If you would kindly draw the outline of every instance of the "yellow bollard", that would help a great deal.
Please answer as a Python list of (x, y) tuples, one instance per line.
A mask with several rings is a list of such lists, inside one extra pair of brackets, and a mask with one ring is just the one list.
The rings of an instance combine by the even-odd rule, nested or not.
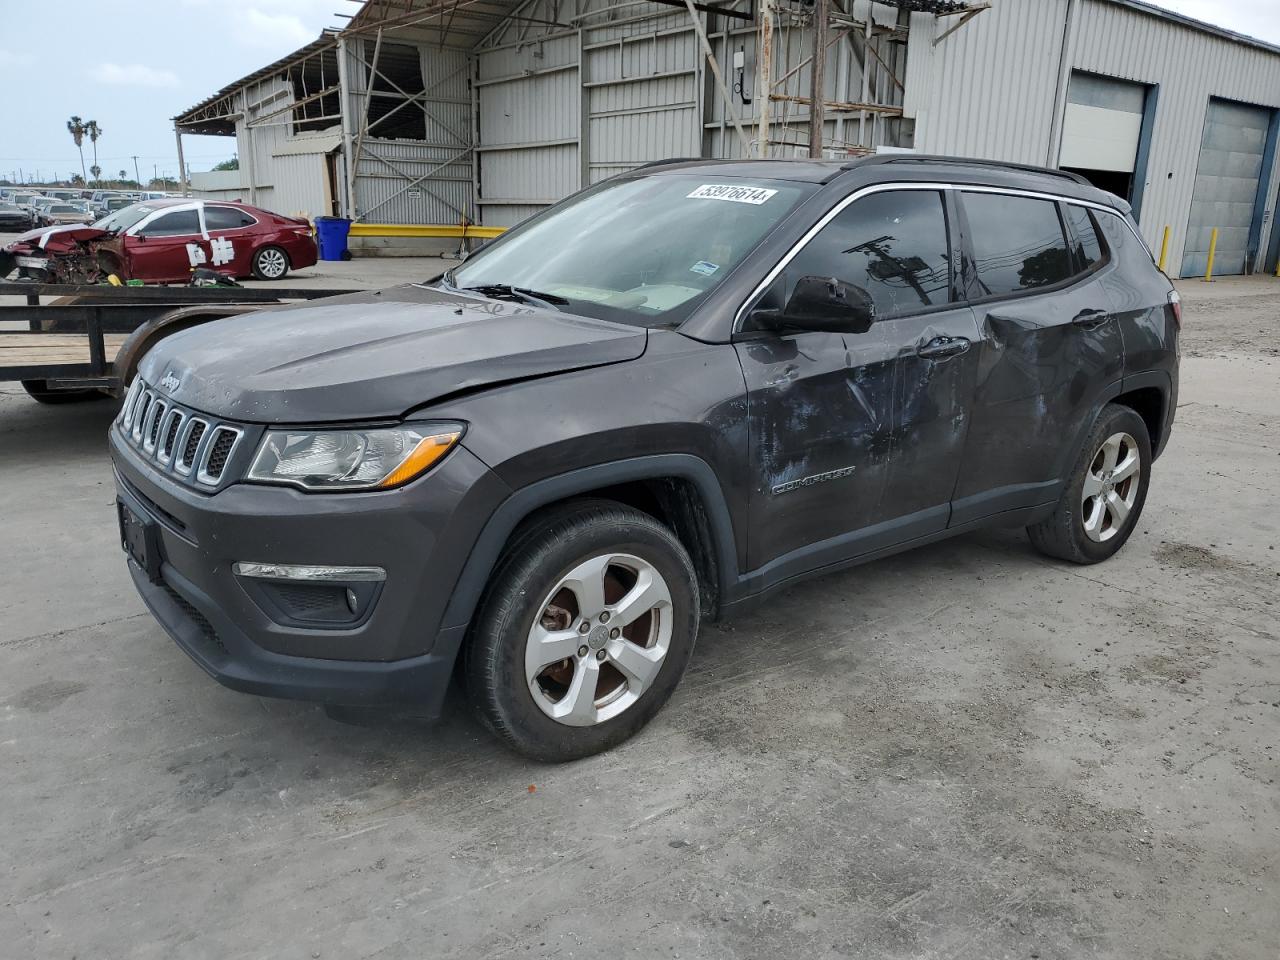
[(1165, 225), (1158, 264), (1158, 269), (1164, 273), (1171, 229), (1169, 225)]
[(1211, 282), (1218, 235), (1218, 228), (1213, 228), (1211, 232), (1211, 237), (1205, 275), (1203, 279), (1204, 282)]

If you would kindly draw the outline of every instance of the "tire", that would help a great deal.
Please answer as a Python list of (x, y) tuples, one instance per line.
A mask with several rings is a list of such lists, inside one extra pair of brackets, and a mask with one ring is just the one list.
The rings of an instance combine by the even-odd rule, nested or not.
[(46, 380), (24, 380), (20, 383), (30, 397), (39, 403), (49, 405), (58, 405), (105, 399), (110, 395), (99, 389), (86, 389), (54, 390), (48, 389)]
[(277, 246), (265, 246), (254, 252), (252, 263), (252, 272), (256, 279), (263, 280), (276, 280), (283, 279), (288, 273), (290, 266), (288, 255), (283, 249)]
[[(1110, 558), (1124, 545), (1138, 522), (1146, 499), (1153, 458), (1148, 430), (1142, 418), (1130, 408), (1109, 403), (1103, 408), (1076, 459), (1060, 500), (1049, 518), (1026, 528), (1032, 543), (1041, 552), (1049, 556), (1081, 564), (1094, 564)], [(1125, 471), (1131, 457), (1136, 457), (1136, 473)]]
[[(584, 499), (542, 512), (519, 527), (491, 576), (464, 649), (463, 670), (468, 697), (485, 727), (518, 753), (543, 762), (565, 762), (607, 750), (635, 735), (660, 710), (678, 684), (692, 655), (700, 618), (696, 573), (686, 550), (671, 531), (649, 515), (611, 501)], [(600, 588), (596, 604), (589, 600), (597, 581)], [(539, 636), (547, 639), (539, 646), (531, 646)], [(579, 578), (566, 585), (570, 573)]]

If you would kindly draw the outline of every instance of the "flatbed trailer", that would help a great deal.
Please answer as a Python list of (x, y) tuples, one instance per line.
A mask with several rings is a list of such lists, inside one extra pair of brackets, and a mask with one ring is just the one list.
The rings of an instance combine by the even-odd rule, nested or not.
[[(142, 355), (164, 336), (209, 321), (286, 302), (316, 299), (355, 291), (338, 289), (225, 287), (217, 286), (128, 287), (0, 281), (0, 381), (19, 381), (36, 400), (52, 402), (104, 393), (119, 396), (132, 378)], [(21, 298), (22, 303), (4, 300), (12, 297)], [(44, 304), (40, 298), (57, 298)]]

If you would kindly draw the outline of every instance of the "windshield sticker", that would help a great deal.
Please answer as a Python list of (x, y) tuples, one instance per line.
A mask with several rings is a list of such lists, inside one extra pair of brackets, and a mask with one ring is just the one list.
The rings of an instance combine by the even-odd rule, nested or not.
[(686, 197), (690, 199), (708, 199), (721, 200), (759, 205), (763, 204), (779, 191), (765, 188), (717, 184), (705, 184), (698, 187)]
[(711, 276), (719, 270), (719, 265), (703, 260), (695, 263), (690, 269), (690, 271), (704, 276)]

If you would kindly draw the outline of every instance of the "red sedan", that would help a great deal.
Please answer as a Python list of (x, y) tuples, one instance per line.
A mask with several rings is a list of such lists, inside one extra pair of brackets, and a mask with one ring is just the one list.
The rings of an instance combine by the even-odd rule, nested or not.
[(4, 248), (24, 276), (57, 282), (95, 282), (110, 274), (151, 283), (187, 282), (193, 269), (203, 267), (233, 278), (281, 279), (291, 270), (312, 266), (317, 262), (317, 246), (308, 220), (287, 217), (241, 203), (195, 199), (165, 199), (136, 203), (88, 226), (51, 227), (28, 232)]

